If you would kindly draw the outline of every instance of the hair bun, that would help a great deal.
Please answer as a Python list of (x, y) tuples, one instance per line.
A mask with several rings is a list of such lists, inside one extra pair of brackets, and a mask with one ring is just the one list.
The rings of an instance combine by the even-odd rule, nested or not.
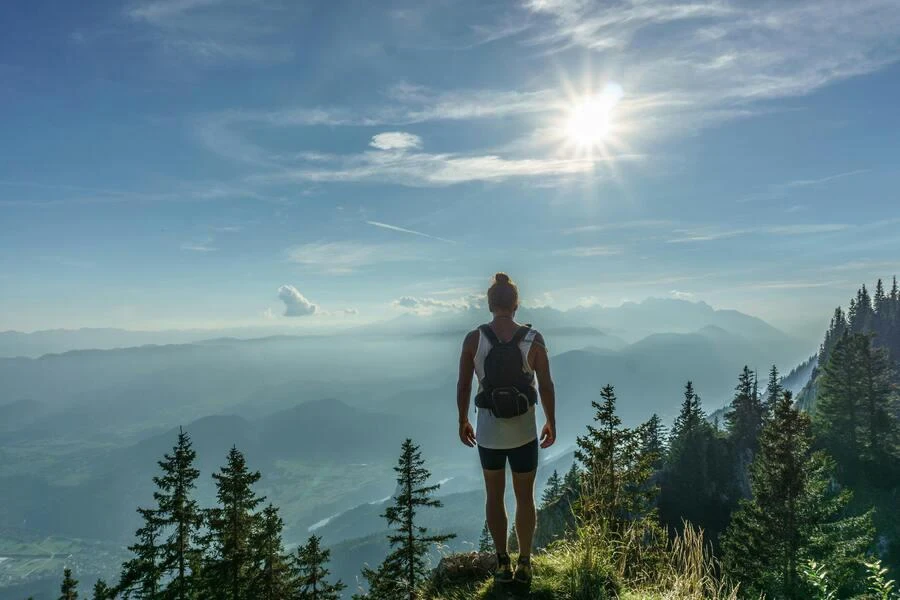
[(509, 276), (505, 273), (501, 272), (497, 272), (494, 277), (494, 282), (502, 284), (509, 284), (510, 280)]

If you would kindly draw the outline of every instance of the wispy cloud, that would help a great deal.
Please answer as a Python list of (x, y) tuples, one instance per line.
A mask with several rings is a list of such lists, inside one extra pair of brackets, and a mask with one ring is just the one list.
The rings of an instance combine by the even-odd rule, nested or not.
[(837, 232), (846, 230), (852, 227), (847, 224), (798, 224), (794, 225), (772, 226), (760, 229), (762, 233), (773, 235), (800, 235)]
[(409, 229), (376, 221), (366, 221), (367, 224), (376, 227), (389, 230), (413, 235), (435, 240), (450, 243), (455, 243), (454, 241), (422, 232)]
[(190, 241), (182, 243), (180, 247), (183, 250), (187, 251), (205, 253), (214, 252), (218, 250), (216, 247), (212, 246), (213, 240), (209, 239), (209, 240), (193, 242)]
[(748, 283), (735, 286), (736, 288), (741, 289), (768, 290), (791, 290), (810, 289), (834, 287), (839, 288), (843, 288), (847, 286), (848, 281), (804, 281), (764, 281)]
[[(538, 53), (578, 47), (627, 67), (621, 83), (626, 93), (616, 108), (616, 124), (634, 149), (655, 143), (667, 136), (694, 133), (700, 128), (785, 108), (767, 101), (802, 96), (838, 81), (877, 70), (900, 59), (900, 15), (893, 0), (802, 0), (778, 3), (726, 3), (715, 0), (593, 2), (586, 0), (526, 0), (517, 12), (501, 14), (499, 22), (478, 25), (485, 41), (508, 39)], [(196, 124), (197, 137), (211, 151), (261, 170), (249, 182), (253, 184), (376, 182), (421, 187), (444, 186), (473, 181), (501, 181), (516, 178), (542, 178), (554, 186), (561, 178), (594, 172), (598, 160), (551, 156), (544, 145), (540, 150), (534, 136), (566, 110), (568, 101), (557, 85), (516, 89), (434, 89), (403, 81), (373, 94), (365, 105), (291, 106), (252, 110), (230, 110), (204, 116)], [(287, 157), (266, 149), (255, 133), (294, 127), (403, 127), (427, 122), (497, 120), (519, 118), (525, 127), (515, 139), (493, 144), (490, 150), (422, 151), (423, 139), (405, 131), (386, 131), (370, 139), (370, 151), (335, 156), (313, 152)], [(195, 11), (222, 8), (204, 4), (213, 0), (159, 0), (144, 7), (144, 13), (183, 17)], [(855, 171), (813, 180), (788, 182), (782, 190), (818, 185), (863, 172)], [(618, 151), (617, 161), (643, 156), (640, 151)]]
[(787, 197), (792, 190), (813, 187), (823, 186), (835, 181), (872, 172), (870, 169), (857, 169), (812, 179), (798, 179), (776, 184), (770, 185), (765, 191), (747, 196), (738, 200), (739, 203), (767, 200), (775, 200)]
[(288, 24), (282, 21), (273, 21), (268, 0), (259, 0), (249, 3), (220, 0), (151, 0), (130, 3), (123, 11), (125, 17), (133, 24), (146, 27), (150, 35), (144, 37), (156, 43), (160, 49), (178, 59), (189, 58), (200, 64), (217, 64), (226, 62), (265, 63), (285, 61), (293, 56), (293, 49), (276, 35)]
[(322, 183), (373, 182), (392, 183), (412, 187), (441, 187), (475, 181), (502, 181), (518, 178), (530, 179), (560, 177), (598, 172), (601, 164), (607, 160), (628, 161), (640, 160), (642, 156), (633, 154), (616, 156), (601, 160), (597, 158), (507, 158), (497, 155), (490, 155), (393, 151), (372, 151), (357, 154), (324, 156), (318, 154), (314, 160), (304, 160), (299, 166), (285, 167), (265, 173), (251, 176), (246, 181), (257, 184), (282, 184), (294, 182)]
[(473, 294), (456, 300), (443, 300), (425, 297), (404, 296), (392, 302), (392, 306), (410, 312), (422, 315), (425, 315), (442, 312), (458, 312), (484, 307), (484, 298), (480, 295)]
[(670, 243), (679, 243), (700, 242), (713, 241), (731, 238), (750, 233), (750, 229), (731, 229), (709, 228), (694, 230), (677, 230), (676, 233), (681, 234), (677, 237), (667, 240)]
[(135, 4), (125, 10), (126, 14), (130, 17), (137, 20), (144, 20), (155, 23), (163, 22), (174, 17), (177, 17), (194, 9), (220, 4), (223, 0), (157, 0), (153, 1)]
[(583, 225), (565, 229), (561, 232), (565, 235), (583, 234), (619, 230), (644, 229), (655, 229), (673, 226), (673, 221), (654, 219), (647, 219), (645, 220), (639, 220), (620, 222), (613, 222), (598, 224)]
[(523, 6), (538, 20), (528, 38), (531, 45), (552, 52), (575, 47), (586, 48), (619, 64), (632, 66), (623, 84), (629, 92), (653, 101), (641, 111), (652, 120), (654, 136), (662, 130), (685, 130), (758, 112), (758, 101), (803, 96), (830, 84), (884, 68), (900, 58), (900, 41), (895, 33), (900, 27), (900, 14), (893, 0), (800, 0), (793, 2), (720, 2), (716, 0), (644, 0), (640, 2), (605, 2), (585, 0), (527, 0)]
[(413, 252), (403, 246), (365, 244), (352, 241), (341, 241), (339, 242), (329, 242), (309, 243), (290, 248), (286, 251), (287, 261), (303, 266), (308, 269), (330, 274), (349, 274), (363, 267), (384, 263), (414, 260), (421, 256), (421, 252)]
[(197, 182), (177, 184), (167, 191), (151, 192), (124, 190), (64, 184), (24, 181), (2, 180), (0, 186), (30, 188), (59, 192), (50, 198), (34, 199), (8, 199), (0, 200), (0, 207), (24, 206), (38, 208), (52, 208), (69, 205), (112, 204), (176, 203), (183, 202), (202, 202), (227, 199), (251, 199), (263, 202), (279, 204), (283, 203), (283, 199), (265, 195), (251, 189), (245, 185), (236, 185), (223, 182)]
[[(262, 110), (229, 110), (207, 115), (198, 122), (208, 128), (231, 129), (249, 124), (265, 125), (275, 127), (341, 126), (354, 127), (405, 126), (438, 121), (463, 121), (499, 118), (553, 112), (560, 109), (559, 91), (554, 89), (526, 91), (511, 91), (495, 89), (459, 89), (439, 90), (407, 83), (399, 83), (386, 88), (380, 100), (366, 106), (348, 107), (339, 105), (323, 106), (295, 106)], [(403, 132), (384, 132), (390, 134), (410, 135)]]
[(613, 256), (622, 254), (623, 250), (617, 247), (603, 246), (581, 246), (577, 247), (554, 250), (553, 254), (557, 256), (566, 256), (576, 258), (592, 258), (606, 256)]
[(731, 229), (714, 226), (691, 230), (676, 230), (677, 237), (667, 240), (670, 243), (682, 243), (714, 241), (748, 235), (794, 236), (830, 233), (843, 231), (853, 228), (848, 224), (792, 224), (790, 225), (779, 225)]

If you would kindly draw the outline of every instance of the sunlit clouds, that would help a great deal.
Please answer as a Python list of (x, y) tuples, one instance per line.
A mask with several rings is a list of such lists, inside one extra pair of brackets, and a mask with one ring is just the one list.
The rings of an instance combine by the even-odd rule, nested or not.
[(299, 317), (310, 316), (314, 314), (318, 311), (318, 306), (311, 302), (292, 285), (282, 285), (278, 291), (278, 297), (284, 304), (284, 316), (289, 317)]
[[(0, 68), (7, 119), (0, 148), (0, 279), (12, 293), (0, 298), (0, 328), (104, 326), (121, 304), (131, 307), (115, 325), (138, 327), (208, 318), (208, 289), (217, 289), (217, 321), (258, 320), (303, 328), (358, 308), (361, 320), (465, 310), (490, 273), (506, 269), (523, 284), (523, 300), (551, 291), (555, 306), (571, 308), (578, 298), (691, 297), (755, 314), (759, 305), (804, 315), (844, 300), (863, 281), (892, 274), (883, 263), (900, 252), (898, 235), (895, 84), (900, 67), (900, 14), (895, 0), (797, 0), (761, 3), (750, 0), (542, 0), (366, 3), (210, 0), (84, 0), (74, 12), (0, 6), (0, 18), (15, 19)], [(827, 297), (831, 289), (768, 285), (819, 280), (847, 282), (850, 291)], [(61, 285), (68, 291), (65, 312), (47, 301)], [(821, 277), (833, 265), (847, 265), (837, 277)]]

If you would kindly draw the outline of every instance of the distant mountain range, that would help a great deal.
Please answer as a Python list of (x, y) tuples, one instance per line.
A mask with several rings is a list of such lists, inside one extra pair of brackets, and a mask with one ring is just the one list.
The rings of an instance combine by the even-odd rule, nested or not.
[[(197, 329), (153, 331), (135, 331), (111, 328), (54, 329), (31, 332), (0, 331), (0, 357), (34, 357), (73, 350), (94, 349), (98, 350), (151, 345), (187, 344), (208, 340), (219, 341), (226, 338), (245, 340), (277, 336), (298, 337), (329, 335), (384, 335), (389, 336), (455, 334), (466, 331), (490, 318), (487, 311), (478, 307), (467, 310), (427, 315), (408, 313), (389, 320), (351, 328), (307, 330), (300, 334), (294, 326), (247, 327), (212, 330)], [(523, 322), (531, 322), (547, 333), (554, 332), (560, 335), (597, 335), (620, 336), (631, 342), (656, 332), (686, 333), (710, 325), (753, 339), (791, 339), (761, 319), (732, 310), (715, 309), (706, 303), (666, 298), (651, 298), (638, 303), (628, 302), (616, 307), (578, 307), (563, 311), (549, 307), (521, 308), (518, 317)]]
[[(114, 443), (128, 442), (163, 428), (218, 413), (256, 416), (324, 397), (336, 398), (353, 406), (402, 415), (422, 410), (423, 402), (435, 403), (434, 419), (453, 418), (455, 374), (460, 334), (472, 327), (475, 314), (438, 317), (405, 316), (391, 322), (400, 323), (411, 333), (386, 335), (375, 327), (332, 336), (280, 336), (250, 340), (220, 339), (185, 344), (102, 350), (79, 350), (33, 358), (0, 358), (0, 411), (16, 412), (2, 405), (30, 406), (28, 417), (16, 416), (15, 432), (0, 426), (0, 440), (61, 439), (100, 436)], [(716, 311), (705, 304), (663, 299), (609, 309), (579, 309), (564, 312), (539, 308), (523, 315), (545, 331), (553, 359), (553, 369), (563, 404), (585, 407), (605, 383), (615, 384), (625, 401), (623, 415), (626, 420), (643, 419), (652, 412), (669, 413), (676, 408), (681, 385), (690, 377), (713, 410), (729, 399), (735, 375), (744, 364), (764, 372), (774, 363), (786, 370), (809, 355), (809, 348), (758, 319), (730, 311)], [(681, 315), (673, 330), (699, 323), (700, 327), (690, 332), (653, 333), (628, 345), (621, 336), (607, 334), (577, 316), (582, 310), (600, 320), (612, 318), (645, 327), (663, 318), (659, 314)], [(580, 426), (585, 415), (580, 408), (561, 413), (572, 416), (571, 426)], [(447, 337), (454, 327), (459, 328), (454, 338)]]
[[(517, 321), (531, 323), (543, 331), (592, 328), (602, 330), (605, 334), (623, 337), (627, 340), (634, 341), (652, 333), (665, 332), (682, 333), (694, 331), (707, 326), (717, 326), (734, 334), (757, 340), (790, 340), (798, 342), (763, 320), (734, 310), (715, 309), (706, 303), (666, 298), (652, 298), (639, 302), (627, 302), (615, 307), (591, 306), (560, 310), (549, 307), (521, 308), (517, 314)], [(359, 331), (374, 334), (393, 336), (419, 334), (458, 333), (471, 330), (475, 324), (489, 320), (489, 315), (483, 308), (471, 308), (464, 311), (421, 315), (409, 313), (390, 320), (360, 327)]]

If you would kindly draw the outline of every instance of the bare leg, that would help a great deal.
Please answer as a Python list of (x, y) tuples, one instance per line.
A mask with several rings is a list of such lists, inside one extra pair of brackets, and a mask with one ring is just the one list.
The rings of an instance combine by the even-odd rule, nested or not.
[(507, 533), (508, 521), (504, 502), (505, 486), (505, 468), (497, 470), (483, 470), (486, 492), (486, 516), (488, 528), (493, 539), (497, 554), (507, 554)]
[(516, 500), (516, 512), (515, 516), (516, 530), (520, 552), (520, 557), (530, 557), (536, 523), (536, 510), (534, 498), (534, 489), (536, 470), (526, 473), (511, 473)]

